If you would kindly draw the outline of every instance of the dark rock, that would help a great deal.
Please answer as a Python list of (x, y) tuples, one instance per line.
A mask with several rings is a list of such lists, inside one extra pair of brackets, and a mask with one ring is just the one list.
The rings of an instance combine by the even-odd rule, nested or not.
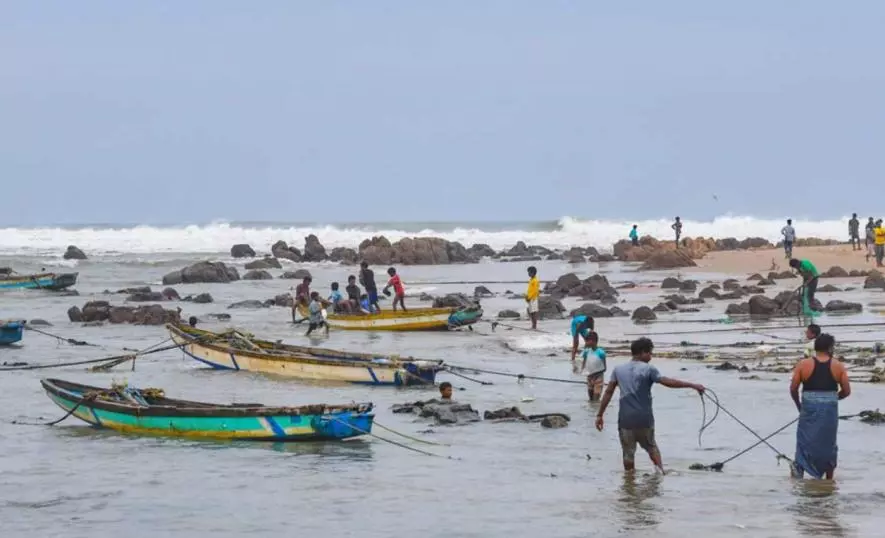
[(127, 307), (112, 307), (109, 312), (109, 321), (116, 324), (125, 323), (134, 323), (135, 317), (134, 309)]
[(851, 276), (846, 270), (839, 266), (832, 266), (826, 271), (820, 274), (820, 277), (831, 278), (843, 278)]
[(830, 284), (827, 284), (817, 289), (817, 292), (840, 292), (843, 291), (839, 288)]
[(503, 254), (509, 256), (528, 256), (534, 254), (534, 253), (530, 251), (526, 244), (522, 241), (518, 241), (515, 246), (510, 249)]
[(652, 310), (654, 312), (659, 312), (668, 313), (671, 311), (669, 307), (664, 303), (659, 303), (659, 304), (655, 306)]
[(847, 302), (845, 301), (835, 300), (827, 303), (824, 309), (827, 312), (835, 312), (846, 313), (850, 312), (857, 313), (862, 312), (863, 309), (860, 303)]
[(548, 415), (543, 418), (540, 423), (542, 427), (547, 428), (556, 429), (560, 428), (564, 428), (568, 426), (569, 422), (564, 416), (560, 415)]
[(790, 271), (782, 271), (776, 276), (778, 277), (772, 280), (787, 280), (795, 278), (798, 276)]
[(603, 253), (595, 256), (595, 261), (598, 263), (606, 263), (613, 262), (617, 260), (612, 254)]
[(574, 288), (576, 288), (582, 284), (582, 280), (573, 273), (568, 273), (561, 276), (553, 284), (548, 286), (546, 292), (556, 294), (556, 292), (566, 294)]
[[(577, 254), (570, 254), (572, 255), (558, 257), (558, 259), (564, 259), (570, 264), (577, 264), (586, 263), (586, 260), (583, 255)], [(553, 255), (548, 256), (548, 260), (550, 260)]]
[(679, 305), (672, 301), (665, 301), (663, 304), (670, 310), (679, 310)]
[(764, 278), (761, 274), (757, 273), (754, 273), (747, 278), (748, 281), (757, 280), (763, 280)]
[(541, 296), (539, 299), (539, 319), (561, 319), (563, 314), (566, 310), (562, 303), (557, 299), (547, 296)]
[(681, 251), (673, 250), (671, 251), (658, 251), (654, 253), (640, 266), (639, 270), (650, 270), (669, 269), (687, 267), (696, 267), (697, 265), (694, 261), (688, 254)]
[(761, 287), (757, 286), (742, 286), (741, 291), (745, 294), (749, 295), (760, 294), (765, 294), (765, 289)]
[(418, 300), (421, 301), (433, 301), (435, 297), (425, 292), (423, 292), (419, 295)]
[(526, 419), (525, 415), (518, 409), (520, 408), (513, 406), (515, 407), (506, 408), (490, 411), (485, 411), (482, 417), (486, 420), (517, 419)]
[(616, 306), (612, 306), (609, 310), (613, 317), (626, 317), (630, 314), (628, 312)]
[(294, 304), (294, 300), (291, 294), (286, 293), (276, 295), (273, 299), (266, 302), (271, 306), (275, 306), (291, 308)]
[(181, 300), (179, 293), (174, 288), (168, 287), (161, 292), (163, 299), (169, 301), (174, 301)]
[(758, 281), (757, 285), (760, 286), (771, 286), (776, 284), (773, 280), (767, 279), (763, 279)]
[(135, 293), (127, 297), (126, 300), (128, 302), (156, 302), (166, 300), (162, 293), (156, 292), (150, 291), (152, 292), (146, 292)]
[(76, 306), (72, 306), (72, 307), (68, 309), (67, 314), (71, 322), (83, 322), (83, 314), (80, 308)]
[(498, 319), (520, 319), (521, 315), (514, 310), (502, 310), (497, 315)]
[(433, 308), (463, 308), (475, 306), (476, 302), (462, 293), (456, 293), (452, 294), (448, 294), (444, 296), (435, 298), (433, 304)]
[(262, 302), (257, 300), (246, 300), (244, 301), (237, 302), (228, 306), (229, 309), (252, 309), (263, 308), (267, 306)]
[(739, 289), (741, 286), (738, 280), (734, 279), (728, 279), (724, 281), (722, 286), (724, 290), (728, 290), (731, 291)]
[(694, 280), (686, 280), (681, 283), (680, 287), (680, 291), (687, 291), (692, 292), (696, 291), (698, 286), (698, 282)]
[(740, 300), (745, 294), (740, 290), (736, 290), (728, 293), (720, 294), (716, 299), (723, 300)]
[(474, 297), (480, 298), (484, 298), (493, 297), (494, 295), (487, 287), (479, 285), (475, 287), (474, 292)]
[(663, 280), (661, 287), (663, 289), (679, 289), (683, 283), (679, 279), (672, 277), (668, 277)]
[(305, 238), (305, 245), (303, 255), (303, 261), (312, 262), (316, 262), (325, 261), (327, 258), (325, 247), (320, 243), (316, 235), (311, 234)]
[(355, 265), (359, 260), (359, 254), (354, 249), (343, 247), (337, 247), (332, 249), (329, 255), (329, 261), (341, 263), (345, 265)]
[(25, 323), (29, 326), (34, 327), (44, 326), (49, 327), (53, 326), (51, 323), (43, 319), (37, 318), (29, 320)]
[(729, 304), (726, 309), (725, 312), (726, 315), (750, 315), (750, 308), (748, 303), (743, 303), (741, 304)]
[(291, 247), (284, 241), (280, 240), (273, 244), (271, 248), (271, 252), (274, 257), (277, 258), (287, 259), (291, 261), (298, 262), (302, 262), (302, 254), (295, 246)]
[(206, 315), (207, 317), (215, 319), (219, 321), (227, 321), (231, 319), (231, 315), (226, 313), (211, 313)]
[(599, 305), (591, 303), (585, 303), (576, 309), (571, 311), (570, 316), (574, 316), (580, 314), (589, 316), (595, 318), (599, 318), (612, 317), (612, 314), (610, 310)]
[(688, 299), (682, 295), (676, 294), (672, 294), (665, 297), (665, 301), (670, 301), (678, 305), (684, 305), (689, 303)]
[(749, 303), (749, 314), (755, 316), (770, 316), (775, 314), (781, 306), (774, 300), (763, 295), (755, 295), (750, 298)]
[(243, 275), (243, 280), (268, 280), (273, 279), (272, 275), (268, 272), (264, 270), (251, 270)]
[(473, 244), (468, 250), (469, 254), (473, 257), (478, 259), (484, 257), (490, 257), (495, 256), (496, 252), (487, 244)]
[(700, 291), (698, 297), (706, 299), (710, 298), (713, 299), (719, 299), (720, 295), (712, 286), (708, 286)]
[(126, 294), (128, 295), (142, 293), (151, 293), (152, 289), (148, 286), (142, 286), (140, 287), (125, 288), (116, 291), (115, 293), (120, 294)]
[(63, 255), (63, 259), (68, 260), (85, 260), (88, 258), (83, 251), (77, 247), (73, 245), (69, 245)]
[(881, 289), (885, 290), (885, 276), (878, 272), (874, 272), (867, 276), (864, 282), (864, 289)]
[(181, 270), (170, 273), (163, 277), (163, 285), (174, 285), (184, 283), (210, 282), (215, 283), (226, 283), (239, 280), (240, 278), (239, 274), (235, 268), (226, 266), (223, 262), (211, 262), (206, 261), (196, 263)]
[(201, 293), (193, 297), (192, 301), (197, 304), (205, 304), (212, 303), (214, 300), (212, 296), (208, 293)]
[(726, 371), (739, 370), (739, 367), (727, 361), (713, 367), (714, 370), (722, 371)]
[(282, 279), (292, 279), (303, 280), (304, 278), (311, 277), (311, 273), (305, 269), (299, 269), (295, 271), (288, 271), (283, 273), (280, 277)]
[(632, 320), (639, 323), (653, 321), (657, 319), (656, 314), (652, 310), (652, 309), (646, 306), (642, 306), (633, 311)]
[(633, 282), (626, 282), (622, 284), (621, 284), (616, 287), (616, 289), (620, 290), (621, 289), (632, 289), (636, 288), (636, 284)]
[(277, 258), (269, 256), (265, 256), (264, 258), (250, 262), (246, 263), (244, 267), (247, 270), (280, 269), (282, 268), (282, 266)]
[(850, 277), (864, 277), (868, 276), (869, 273), (867, 271), (857, 270), (852, 270), (848, 273)]
[(235, 258), (254, 257), (257, 255), (250, 245), (246, 244), (236, 244), (231, 247), (230, 252), (231, 257)]

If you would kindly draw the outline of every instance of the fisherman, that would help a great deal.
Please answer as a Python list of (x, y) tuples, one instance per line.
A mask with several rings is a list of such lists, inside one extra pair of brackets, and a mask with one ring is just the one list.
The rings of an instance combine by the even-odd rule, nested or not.
[(618, 419), (619, 436), (622, 448), (624, 469), (629, 472), (635, 470), (635, 452), (637, 443), (647, 452), (656, 468), (664, 473), (661, 455), (655, 441), (654, 422), (651, 389), (655, 382), (669, 388), (691, 388), (703, 395), (705, 386), (662, 376), (656, 368), (648, 363), (652, 359), (653, 343), (650, 339), (642, 337), (631, 343), (632, 360), (615, 367), (604, 395), (596, 419), (596, 429), (602, 431), (604, 427), (604, 414), (614, 394), (615, 389), (620, 387)]
[(442, 401), (450, 402), (452, 398), (453, 390), (453, 385), (449, 382), (442, 382), (439, 386), (439, 390)]
[[(312, 279), (309, 275), (303, 278), (302, 282), (296, 286), (292, 308), (292, 319), (293, 323), (300, 323), (307, 315), (311, 292), (310, 291), (310, 286)], [(296, 313), (298, 312), (303, 316), (301, 320), (296, 321)]]
[(809, 358), (815, 356), (814, 347), (814, 343), (817, 337), (821, 336), (821, 327), (818, 325), (813, 323), (808, 325), (805, 332), (805, 336), (808, 343), (804, 351), (804, 358)]
[(883, 267), (883, 257), (885, 257), (885, 228), (883, 228), (882, 219), (877, 219), (875, 229), (874, 227), (875, 256), (877, 267)]
[(874, 242), (875, 234), (874, 236), (875, 223), (873, 217), (869, 217), (869, 219), (865, 226), (865, 241), (867, 253), (866, 256), (866, 260), (868, 263), (870, 259), (874, 254), (874, 248), (875, 240)]
[(673, 229), (675, 233), (675, 237), (676, 247), (679, 248), (679, 241), (681, 237), (683, 225), (679, 216), (675, 216), (675, 222), (671, 225), (671, 229)]
[(604, 381), (604, 375), (607, 369), (606, 356), (604, 349), (598, 347), (598, 335), (595, 331), (591, 331), (588, 336), (587, 340), (587, 347), (583, 350), (582, 372), (587, 369), (588, 361), (588, 357), (592, 355), (592, 359), (590, 360), (589, 373), (587, 377), (588, 391), (588, 396), (590, 401), (597, 401), (601, 398)]
[(333, 306), (335, 312), (350, 313), (352, 310), (349, 301), (345, 300), (344, 296), (339, 289), (339, 283), (334, 281), (331, 285), (331, 292), (328, 298), (328, 300)]
[(360, 299), (361, 291), (359, 287), (356, 283), (356, 278), (353, 274), (348, 277), (348, 284), (345, 289), (348, 297), (348, 301), (351, 303), (352, 311), (358, 310), (360, 306)]
[(808, 259), (799, 260), (792, 257), (789, 261), (789, 265), (800, 273), (803, 279), (802, 289), (804, 289), (805, 305), (809, 311), (813, 310), (814, 298), (818, 283), (819, 272), (813, 264)]
[(386, 296), (390, 296), (389, 288), (393, 287), (394, 291), (393, 307), (393, 311), (397, 312), (397, 304), (399, 304), (403, 312), (407, 311), (404, 301), (405, 293), (403, 284), (400, 277), (397, 273), (395, 267), (390, 267), (387, 272), (390, 278), (386, 286), (384, 287), (383, 292)]
[(536, 331), (539, 314), (540, 281), (537, 275), (537, 270), (535, 266), (530, 266), (527, 270), (529, 280), (525, 297), (527, 305), (527, 312), (531, 320), (532, 329)]
[(782, 228), (781, 232), (784, 238), (783, 241), (783, 245), (785, 252), (785, 257), (788, 259), (792, 258), (792, 251), (795, 240), (796, 235), (795, 230), (792, 225), (792, 219), (787, 219), (787, 224)]
[(853, 213), (852, 218), (848, 221), (849, 238), (852, 246), (852, 250), (861, 250), (859, 235), (859, 221), (856, 213)]
[(365, 314), (372, 314), (377, 312), (376, 307), (371, 303), (368, 295), (364, 293), (360, 298), (360, 311)]
[(329, 328), (325, 320), (323, 313), (323, 308), (331, 304), (321, 299), (318, 292), (314, 291), (310, 296), (311, 300), (308, 307), (309, 313), (309, 326), (305, 336), (309, 335), (315, 330), (321, 327), (324, 328), (327, 337), (329, 333)]
[[(817, 337), (814, 344), (815, 356), (804, 359), (795, 367), (790, 386), (790, 394), (800, 414), (797, 428), (795, 461), (791, 465), (792, 475), (796, 478), (802, 478), (805, 472), (815, 478), (832, 480), (837, 463), (838, 402), (848, 397), (851, 393), (849, 377), (844, 364), (834, 358), (835, 339), (829, 334), (824, 333)], [(801, 401), (799, 391), (800, 384), (802, 388)]]
[(198, 318), (195, 316), (190, 316), (188, 320), (189, 327), (196, 328), (198, 322)]
[(571, 321), (570, 331), (572, 338), (571, 360), (574, 373), (578, 373), (576, 359), (579, 341), (579, 336), (584, 338), (586, 348), (589, 344), (588, 340), (591, 333), (594, 329), (595, 323), (593, 317), (582, 314), (576, 314)]
[(629, 237), (633, 246), (639, 246), (638, 226), (635, 223), (629, 233)]
[(359, 280), (365, 289), (367, 295), (370, 303), (376, 311), (380, 311), (380, 307), (378, 303), (378, 292), (374, 277), (374, 272), (368, 268), (368, 263), (364, 260), (361, 264), (361, 268), (359, 276)]

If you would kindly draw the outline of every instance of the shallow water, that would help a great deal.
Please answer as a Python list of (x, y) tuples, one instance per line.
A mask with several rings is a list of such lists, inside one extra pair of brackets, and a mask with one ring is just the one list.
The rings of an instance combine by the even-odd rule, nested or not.
[[(564, 412), (573, 418), (568, 428), (548, 431), (535, 424), (485, 423), (428, 429), (428, 424), (389, 411), (391, 404), (434, 396), (436, 391), (346, 386), (322, 386), (251, 374), (210, 371), (172, 351), (139, 359), (134, 372), (125, 367), (109, 373), (89, 373), (81, 367), (2, 373), (3, 419), (0, 423), (0, 516), (4, 536), (234, 536), (279, 533), (313, 536), (330, 531), (343, 536), (672, 536), (876, 536), (885, 494), (883, 429), (852, 421), (840, 422), (840, 463), (835, 484), (793, 480), (764, 445), (726, 465), (724, 473), (688, 471), (689, 464), (718, 462), (756, 441), (751, 434), (723, 415), (705, 433), (699, 449), (700, 401), (694, 392), (655, 388), (657, 435), (670, 475), (656, 477), (644, 456), (637, 456), (638, 474), (626, 477), (621, 468), (614, 402), (602, 434), (593, 429), (594, 409), (581, 385), (481, 376), (495, 385), (480, 386), (444, 373), (439, 377), (462, 389), (454, 397), (482, 410), (518, 405), (525, 413)], [(124, 379), (137, 386), (163, 387), (169, 396), (210, 401), (258, 401), (269, 404), (375, 401), (378, 423), (449, 446), (413, 445), (454, 459), (427, 457), (371, 438), (342, 443), (276, 444), (213, 443), (122, 436), (89, 428), (72, 418), (55, 427), (13, 425), (11, 420), (52, 420), (63, 415), (41, 392), (40, 377), (56, 377), (101, 386)], [(113, 326), (83, 327), (67, 322), (66, 308), (103, 296), (102, 290), (158, 283), (163, 274), (194, 260), (183, 254), (179, 260), (114, 258), (79, 262), (81, 297), (62, 297), (41, 291), (0, 294), (0, 318), (44, 318), (55, 325), (45, 330), (103, 347), (71, 347), (29, 330), (21, 346), (0, 350), (0, 362), (50, 363), (119, 354), (121, 347), (144, 348), (167, 338), (162, 327)], [(471, 332), (388, 334), (334, 332), (321, 345), (354, 350), (368, 349), (446, 360), (453, 364), (574, 380), (565, 352), (567, 320), (542, 322), (542, 334), (480, 324)], [(740, 380), (736, 372), (715, 372), (702, 363), (658, 358), (655, 363), (663, 374), (702, 382), (716, 391), (723, 405), (764, 435), (796, 417), (785, 375), (760, 374), (761, 381)], [(305, 344), (304, 327), (292, 328), (287, 309), (227, 310), (228, 303), (248, 299), (267, 299), (290, 288), (291, 280), (176, 286), (181, 295), (209, 291), (217, 302), (206, 306), (180, 302), (186, 316), (228, 311), (233, 324), (263, 337)], [(444, 281), (516, 281), (520, 283), (487, 285), (493, 292), (524, 291), (525, 264), (487, 263), (468, 266), (402, 268), (401, 273), (410, 290), (472, 292), (473, 284), (435, 284)], [(668, 320), (720, 318), (726, 303), (709, 302), (700, 313), (677, 315), (643, 328), (623, 318), (597, 320), (603, 343), (629, 334), (711, 328)], [(851, 398), (842, 403), (842, 414), (883, 407), (883, 387), (857, 383)], [(708, 343), (761, 340), (757, 334), (715, 333), (655, 337), (660, 346), (685, 340)], [(603, 268), (613, 285), (628, 280), (659, 283), (665, 274), (640, 274), (616, 263)], [(352, 269), (329, 265), (311, 265), (316, 289), (326, 291), (331, 280), (345, 281)], [(623, 308), (656, 304), (662, 291), (657, 288), (622, 291)], [(522, 301), (498, 297), (483, 301), (489, 319), (502, 308), (524, 309)], [(13, 265), (21, 272), (38, 269), (46, 260), (0, 258), (0, 266)], [(878, 333), (862, 329), (834, 329), (837, 338), (877, 339)], [(537, 263), (543, 280), (573, 269), (557, 262)], [(771, 440), (776, 447), (792, 457), (794, 427)], [(822, 317), (819, 323), (881, 321), (880, 315), (865, 314), (843, 318)], [(879, 296), (858, 291), (820, 297), (872, 302)], [(594, 263), (576, 268), (581, 277), (600, 271)], [(723, 280), (726, 275), (693, 274), (692, 278)], [(796, 338), (802, 329), (777, 333)], [(216, 330), (230, 324), (206, 324)]]

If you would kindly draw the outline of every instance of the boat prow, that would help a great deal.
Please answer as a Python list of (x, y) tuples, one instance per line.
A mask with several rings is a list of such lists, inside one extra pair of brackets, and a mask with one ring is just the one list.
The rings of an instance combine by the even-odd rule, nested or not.
[(23, 331), (26, 321), (22, 320), (18, 321), (0, 321), (0, 345), (9, 345), (20, 341), (23, 336)]

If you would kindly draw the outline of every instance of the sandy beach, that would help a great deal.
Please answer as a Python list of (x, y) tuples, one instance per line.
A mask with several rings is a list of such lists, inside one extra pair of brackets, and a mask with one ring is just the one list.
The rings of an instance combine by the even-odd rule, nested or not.
[[(782, 248), (770, 249), (711, 252), (701, 259), (696, 261), (698, 268), (685, 269), (687, 272), (696, 271), (730, 273), (757, 273), (766, 274), (770, 271), (781, 271), (790, 270)], [(837, 246), (798, 247), (793, 250), (794, 258), (809, 259), (822, 273), (833, 266), (839, 266), (848, 271), (855, 270), (869, 270), (875, 268), (875, 259), (866, 260), (866, 250), (852, 251), (851, 245), (835, 245)]]

